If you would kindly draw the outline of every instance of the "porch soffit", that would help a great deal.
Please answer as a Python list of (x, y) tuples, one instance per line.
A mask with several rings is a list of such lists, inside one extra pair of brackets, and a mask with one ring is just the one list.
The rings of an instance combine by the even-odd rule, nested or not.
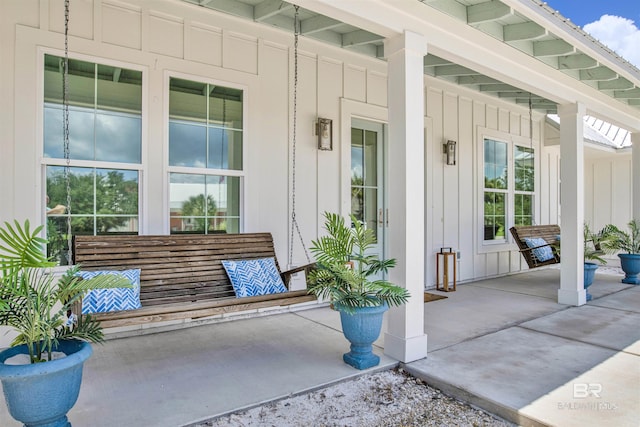
[[(601, 44), (540, 0), (397, 0), (385, 8), (394, 8), (399, 15), (405, 12), (407, 21), (415, 18), (414, 12), (425, 14), (444, 14), (474, 30), (489, 36), (504, 46), (508, 46), (515, 61), (521, 53), (545, 65), (538, 68), (561, 82), (567, 76), (579, 83), (573, 86), (586, 93), (591, 93), (614, 109), (622, 109), (629, 115), (637, 117), (634, 111), (640, 112), (640, 70)], [(300, 8), (300, 29), (302, 36), (311, 38), (369, 56), (384, 59), (383, 39), (403, 29), (389, 17), (380, 20), (382, 10), (371, 11), (384, 2), (368, 0), (367, 17), (362, 9), (363, 2), (323, 0), (298, 0), (305, 8)], [(569, 96), (537, 94), (534, 86), (516, 79), (507, 79), (497, 71), (466, 61), (466, 57), (456, 56), (443, 49), (433, 49), (440, 55), (428, 54), (424, 59), (424, 73), (463, 86), (527, 107), (531, 99), (533, 108), (542, 113), (553, 114), (557, 112), (557, 103)], [(294, 4), (279, 0), (182, 0), (207, 8), (280, 28), (290, 32), (294, 30)], [(468, 49), (473, 49), (473, 42), (469, 40)], [(640, 126), (637, 122), (630, 127)]]

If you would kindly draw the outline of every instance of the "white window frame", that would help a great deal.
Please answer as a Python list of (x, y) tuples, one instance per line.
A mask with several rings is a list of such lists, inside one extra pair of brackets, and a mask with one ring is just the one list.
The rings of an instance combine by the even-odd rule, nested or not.
[[(248, 143), (249, 137), (248, 124), (249, 87), (245, 85), (223, 80), (213, 79), (204, 76), (172, 71), (166, 71), (164, 77), (164, 98), (163, 115), (165, 134), (163, 147), (164, 169), (165, 184), (164, 226), (166, 234), (171, 234), (170, 223), (170, 173), (218, 176), (240, 177), (239, 212), (239, 232), (245, 232), (247, 218), (245, 214), (247, 179)], [(242, 170), (173, 166), (169, 165), (169, 109), (170, 83), (171, 77), (240, 90), (243, 92), (242, 149)]]
[[(144, 212), (144, 206), (146, 206), (147, 194), (144, 178), (147, 162), (146, 157), (148, 133), (148, 68), (140, 65), (121, 61), (117, 61), (95, 56), (76, 53), (69, 53), (69, 59), (84, 61), (102, 65), (110, 66), (138, 71), (142, 73), (141, 100), (141, 163), (129, 163), (87, 160), (69, 160), (69, 167), (104, 169), (116, 169), (138, 171), (138, 235), (145, 234), (146, 224)], [(37, 115), (37, 151), (40, 161), (40, 178), (42, 197), (44, 201), (47, 179), (46, 171), (48, 166), (67, 166), (66, 159), (44, 157), (44, 59), (46, 54), (60, 57), (64, 57), (64, 51), (49, 48), (39, 47), (38, 52)], [(42, 208), (42, 222), (46, 223), (46, 214)]]
[[(540, 207), (540, 181), (539, 177), (540, 171), (540, 154), (539, 145), (536, 140), (491, 129), (479, 128), (477, 142), (478, 146), (477, 167), (477, 208), (476, 225), (477, 253), (487, 253), (513, 250), (514, 242), (509, 230), (514, 224), (515, 195), (524, 193), (515, 189), (514, 151), (516, 145), (526, 148), (532, 148), (534, 153), (534, 190), (531, 194), (533, 195), (533, 220), (539, 217)], [(488, 241), (484, 240), (484, 167), (485, 163), (484, 154), (484, 144), (486, 139), (507, 143), (507, 159), (508, 177), (506, 211), (505, 240)]]

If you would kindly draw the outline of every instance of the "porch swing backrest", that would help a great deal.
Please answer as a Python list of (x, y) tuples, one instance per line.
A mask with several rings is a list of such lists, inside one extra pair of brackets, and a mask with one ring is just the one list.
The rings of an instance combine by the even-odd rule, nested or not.
[(308, 295), (306, 289), (275, 294), (237, 298), (221, 260), (244, 260), (273, 257), (288, 290), (292, 274), (311, 268), (309, 265), (282, 272), (276, 259), (272, 235), (268, 233), (242, 233), (236, 234), (184, 235), (117, 235), (103, 236), (76, 235), (73, 240), (73, 264), (80, 264), (83, 271), (140, 269), (140, 297), (142, 308), (138, 309), (96, 314), (103, 327), (107, 328), (181, 319), (196, 319), (226, 313), (278, 306), (283, 306), (315, 300), (314, 295)]
[[(560, 263), (560, 257), (555, 247), (559, 244), (560, 228), (558, 225), (532, 225), (530, 226), (515, 226), (510, 228), (511, 233), (518, 246), (520, 252), (530, 268), (534, 268), (554, 264)], [(541, 261), (537, 258), (534, 252), (535, 249), (543, 248), (547, 246), (551, 248), (553, 256), (550, 260)], [(547, 243), (544, 245), (529, 247), (524, 239), (528, 238), (542, 238)]]

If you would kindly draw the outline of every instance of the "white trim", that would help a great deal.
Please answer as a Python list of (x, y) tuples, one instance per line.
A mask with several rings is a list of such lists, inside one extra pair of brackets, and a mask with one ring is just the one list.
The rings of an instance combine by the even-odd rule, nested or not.
[[(508, 229), (514, 224), (514, 200), (516, 192), (514, 178), (514, 149), (516, 145), (526, 148), (534, 148), (534, 164), (533, 221), (540, 217), (541, 194), (540, 189), (540, 152), (538, 140), (478, 126), (476, 134), (477, 154), (476, 160), (477, 170), (477, 179), (476, 192), (478, 203), (475, 217), (476, 223), (476, 250), (478, 254), (494, 253), (508, 251), (517, 250)], [(507, 195), (506, 210), (505, 239), (493, 242), (484, 240), (484, 209), (483, 205), (484, 195), (484, 139), (490, 139), (507, 144), (508, 189), (503, 193)]]
[[(163, 92), (164, 96), (163, 111), (163, 127), (164, 131), (163, 144), (163, 157), (164, 161), (162, 166), (164, 179), (163, 190), (163, 229), (166, 234), (170, 234), (170, 173), (177, 173), (216, 176), (240, 177), (239, 200), (239, 232), (243, 232), (247, 226), (247, 217), (246, 212), (250, 212), (250, 205), (247, 194), (246, 187), (249, 183), (247, 167), (247, 162), (249, 154), (250, 138), (248, 122), (249, 102), (249, 86), (244, 84), (212, 78), (201, 75), (188, 73), (172, 70), (165, 70), (163, 78)], [(169, 115), (170, 78), (176, 78), (235, 89), (242, 91), (242, 129), (232, 128), (236, 131), (242, 131), (242, 170), (173, 166), (169, 165)]]

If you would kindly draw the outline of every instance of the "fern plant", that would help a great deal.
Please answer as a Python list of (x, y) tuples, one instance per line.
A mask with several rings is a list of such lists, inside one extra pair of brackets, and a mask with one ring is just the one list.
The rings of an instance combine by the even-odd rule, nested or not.
[(9, 327), (19, 333), (10, 346), (27, 345), (31, 363), (44, 362), (43, 354), (47, 353), (47, 360), (51, 360), (51, 355), (59, 340), (74, 338), (95, 343), (103, 342), (103, 334), (99, 322), (90, 316), (82, 316), (77, 322), (69, 322), (67, 316), (87, 291), (100, 288), (132, 287), (128, 280), (116, 275), (102, 275), (85, 281), (76, 275), (79, 265), (69, 269), (57, 280), (51, 268), (56, 264), (48, 260), (42, 246), (48, 241), (40, 237), (42, 225), (31, 231), (28, 219), (23, 225), (14, 220), (14, 226), (7, 222), (0, 229), (0, 325)]
[(337, 308), (352, 313), (358, 308), (385, 305), (398, 306), (407, 302), (410, 296), (407, 290), (383, 279), (373, 278), (380, 273), (385, 273), (396, 265), (395, 259), (381, 260), (377, 256), (366, 252), (377, 242), (374, 233), (351, 214), (352, 227), (347, 226), (343, 217), (337, 214), (325, 212), (325, 227), (329, 233), (312, 242), (311, 251), (316, 258), (317, 268), (312, 271), (309, 276), (310, 287), (309, 292), (315, 294), (318, 298), (328, 300)]

